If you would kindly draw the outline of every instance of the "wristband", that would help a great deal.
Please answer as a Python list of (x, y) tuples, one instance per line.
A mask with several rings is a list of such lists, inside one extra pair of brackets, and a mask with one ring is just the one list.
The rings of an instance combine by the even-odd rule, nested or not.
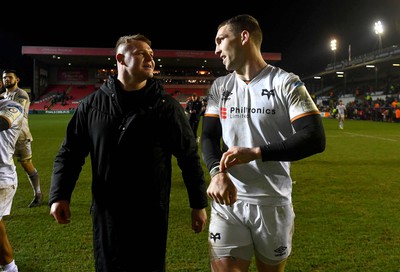
[(217, 174), (222, 173), (220, 170), (220, 166), (218, 165), (211, 169), (210, 174), (211, 179), (217, 175)]

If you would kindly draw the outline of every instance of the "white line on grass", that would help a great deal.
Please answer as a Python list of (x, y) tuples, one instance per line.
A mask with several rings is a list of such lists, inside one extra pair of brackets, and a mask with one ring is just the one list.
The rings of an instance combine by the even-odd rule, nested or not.
[(369, 138), (384, 140), (393, 142), (397, 142), (397, 140), (393, 139), (386, 138), (373, 136), (367, 135), (358, 134), (354, 133), (344, 132), (346, 134), (357, 136)]

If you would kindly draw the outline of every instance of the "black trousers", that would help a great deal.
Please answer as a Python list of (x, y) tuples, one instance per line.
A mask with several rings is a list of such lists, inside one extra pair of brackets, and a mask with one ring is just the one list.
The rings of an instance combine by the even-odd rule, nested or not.
[(197, 138), (197, 133), (199, 124), (199, 120), (189, 120), (190, 125), (194, 134), (195, 138)]
[(119, 209), (113, 208), (100, 208), (94, 204), (91, 210), (93, 225), (93, 240), (95, 264), (95, 268), (96, 272), (165, 272), (165, 261), (167, 240), (168, 222), (168, 212), (159, 207), (133, 207), (126, 212), (126, 206), (122, 205)]

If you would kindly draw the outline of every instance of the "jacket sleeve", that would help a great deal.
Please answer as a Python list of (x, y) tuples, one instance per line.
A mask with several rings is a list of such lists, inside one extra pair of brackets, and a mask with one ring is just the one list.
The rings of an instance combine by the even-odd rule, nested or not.
[(174, 108), (171, 118), (172, 122), (170, 130), (172, 135), (170, 139), (173, 147), (172, 152), (175, 157), (176, 157), (178, 165), (182, 172), (182, 177), (186, 187), (188, 194), (190, 205), (191, 208), (200, 209), (204, 208), (208, 206), (208, 199), (206, 191), (206, 184), (197, 144), (188, 120), (185, 115), (183, 107), (175, 99), (172, 103)]
[(67, 125), (66, 134), (61, 146), (54, 160), (49, 197), (49, 205), (58, 200), (66, 200), (70, 202), (72, 193), (74, 189), (80, 173), (85, 162), (85, 159), (89, 153), (86, 139), (85, 141), (87, 133), (83, 124), (85, 123), (85, 115), (82, 111), (82, 103), (78, 107), (78, 108)]

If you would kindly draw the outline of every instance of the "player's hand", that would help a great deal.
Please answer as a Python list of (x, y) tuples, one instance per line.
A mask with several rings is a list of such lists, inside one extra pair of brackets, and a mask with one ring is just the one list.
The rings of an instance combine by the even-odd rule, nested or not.
[(220, 161), (220, 168), (222, 172), (231, 167), (238, 164), (242, 164), (261, 158), (261, 150), (259, 147), (251, 148), (240, 147), (236, 146), (232, 146), (224, 153), (223, 154)]
[(232, 206), (236, 202), (237, 198), (237, 190), (226, 172), (221, 172), (213, 177), (208, 187), (207, 192), (208, 196), (217, 203)]

